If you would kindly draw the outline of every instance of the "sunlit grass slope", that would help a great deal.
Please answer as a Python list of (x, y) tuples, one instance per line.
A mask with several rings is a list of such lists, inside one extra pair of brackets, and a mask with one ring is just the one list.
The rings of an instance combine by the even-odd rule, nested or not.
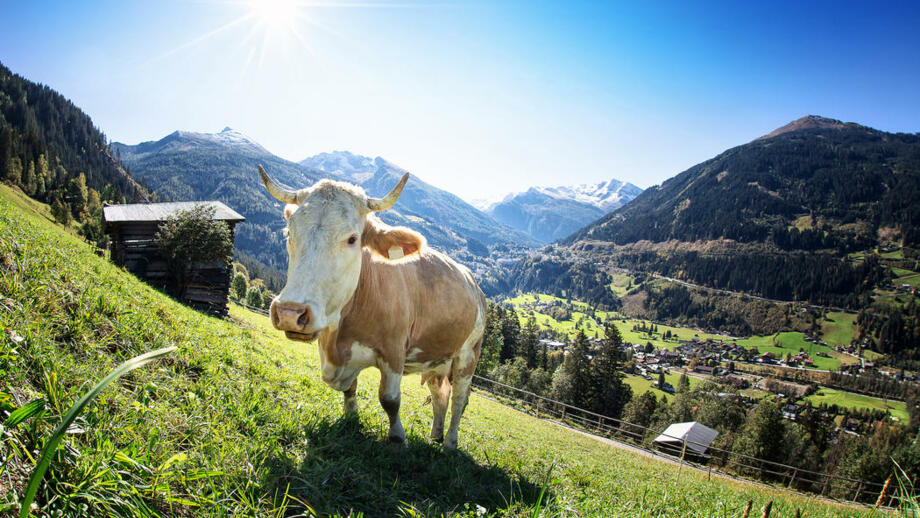
[(36, 398), (46, 401), (46, 413), (0, 432), (0, 515), (18, 511), (17, 500), (47, 434), (78, 396), (119, 362), (138, 354), (173, 344), (179, 348), (175, 355), (130, 373), (103, 392), (71, 429), (38, 493), (44, 516), (261, 516), (305, 514), (364, 514), (369, 516), (475, 514), (479, 506), (490, 514), (568, 516), (737, 516), (749, 498), (759, 507), (775, 498), (774, 516), (792, 516), (801, 507), (809, 517), (866, 516), (868, 511), (822, 503), (803, 497), (685, 470), (676, 484), (677, 467), (611, 447), (474, 395), (461, 428), (460, 451), (447, 452), (425, 440), (431, 413), (417, 375), (404, 381), (403, 419), (409, 436), (408, 449), (386, 444), (385, 418), (376, 401), (376, 372), (368, 371), (359, 386), (360, 410), (355, 418), (341, 419), (341, 396), (319, 381), (315, 347), (283, 340), (263, 317), (233, 306), (230, 322), (208, 317), (177, 304), (111, 265), (78, 239), (62, 231), (6, 189), (0, 191), (0, 406), (4, 414)]

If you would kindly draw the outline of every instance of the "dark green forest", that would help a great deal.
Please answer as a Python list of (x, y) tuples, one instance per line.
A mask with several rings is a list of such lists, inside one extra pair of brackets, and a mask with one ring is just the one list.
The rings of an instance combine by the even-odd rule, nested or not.
[[(891, 228), (904, 245), (916, 244), (920, 239), (920, 135), (887, 133), (855, 124), (848, 124), (839, 129), (805, 129), (751, 142), (731, 149), (643, 192), (632, 202), (564, 240), (565, 245), (587, 239), (623, 244), (644, 240), (659, 242), (670, 240), (689, 241), (728, 239), (744, 242), (771, 242), (785, 250), (835, 249), (842, 252), (866, 248), (877, 242), (880, 229)], [(805, 216), (809, 222), (805, 228), (793, 229), (796, 220)]]
[(780, 253), (767, 251), (741, 252), (730, 254), (709, 254), (692, 252), (617, 254), (616, 259), (618, 266), (672, 277), (713, 288), (742, 292), (767, 298), (785, 301), (807, 301), (815, 304), (853, 308), (861, 307), (865, 302), (861, 295), (871, 292), (874, 287), (887, 280), (888, 274), (875, 257), (871, 256), (860, 262), (853, 262), (832, 254), (798, 252)]
[(104, 202), (144, 201), (150, 198), (146, 188), (133, 179), (109, 150), (106, 137), (80, 108), (49, 87), (26, 80), (0, 64), (0, 179), (19, 187), (28, 195), (51, 205), (55, 219), (64, 224), (77, 223), (82, 234), (99, 245), (106, 239), (102, 232), (101, 209)]
[(525, 292), (536, 291), (590, 302), (602, 310), (617, 310), (620, 306), (620, 302), (608, 288), (612, 279), (608, 274), (591, 262), (583, 260), (568, 261), (545, 255), (538, 254), (517, 262), (509, 276), (510, 282), (504, 286), (512, 292)]

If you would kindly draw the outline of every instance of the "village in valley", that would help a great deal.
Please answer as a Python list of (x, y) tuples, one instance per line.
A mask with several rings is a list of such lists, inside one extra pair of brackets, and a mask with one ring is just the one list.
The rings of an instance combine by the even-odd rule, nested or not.
[(714, 330), (699, 330), (628, 318), (616, 313), (592, 309), (586, 304), (544, 294), (528, 294), (505, 300), (507, 307), (516, 309), (523, 325), (530, 318), (541, 328), (540, 347), (564, 357), (570, 353), (575, 332), (584, 331), (594, 351), (603, 343), (604, 325), (616, 325), (623, 337), (623, 371), (634, 392), (648, 389), (665, 397), (675, 394), (680, 377), (687, 377), (691, 385), (710, 382), (724, 387), (723, 397), (740, 397), (753, 406), (759, 400), (768, 398), (782, 405), (784, 418), (794, 420), (805, 404), (825, 408), (831, 415), (836, 415), (843, 430), (856, 434), (857, 422), (849, 414), (863, 411), (876, 417), (887, 413), (893, 422), (907, 419), (904, 402), (879, 391), (866, 388), (866, 380), (889, 387), (906, 386), (920, 382), (920, 375), (902, 370), (876, 366), (877, 353), (863, 350), (854, 337), (847, 344), (829, 343), (820, 337), (794, 332), (783, 332), (768, 336), (739, 338)]

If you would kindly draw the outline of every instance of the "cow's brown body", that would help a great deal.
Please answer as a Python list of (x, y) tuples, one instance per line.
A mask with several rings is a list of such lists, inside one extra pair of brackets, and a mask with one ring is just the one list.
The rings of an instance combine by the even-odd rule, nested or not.
[[(358, 187), (326, 180), (308, 189), (292, 192), (278, 185), (262, 172), (267, 189), (278, 199), (292, 204), (284, 211), (289, 225), (288, 250), (291, 258), (286, 285), (271, 306), (272, 322), (290, 338), (308, 341), (318, 337), (323, 380), (344, 393), (346, 412), (356, 408), (357, 375), (365, 368), (375, 366), (381, 371), (379, 399), (390, 420), (389, 440), (404, 443), (405, 435), (399, 417), (401, 375), (418, 372), (431, 391), (434, 417), (430, 436), (451, 448), (457, 445), (458, 425), (469, 396), (471, 379), (480, 353), (486, 310), (485, 299), (469, 270), (443, 254), (427, 247), (423, 237), (410, 229), (385, 225), (371, 213), (391, 207), (408, 178), (406, 174), (392, 193), (382, 200), (369, 199)], [(449, 398), (452, 406), (451, 423), (444, 438), (444, 422)]]

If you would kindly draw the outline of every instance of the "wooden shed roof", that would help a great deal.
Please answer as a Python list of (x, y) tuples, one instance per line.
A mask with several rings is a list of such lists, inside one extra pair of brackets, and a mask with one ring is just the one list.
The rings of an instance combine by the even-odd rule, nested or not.
[(110, 205), (103, 208), (103, 215), (106, 223), (164, 221), (170, 216), (180, 211), (190, 210), (196, 206), (203, 204), (213, 207), (215, 211), (214, 219), (231, 222), (241, 222), (246, 219), (241, 215), (220, 201), (194, 201), (192, 202), (176, 202), (141, 204)]

